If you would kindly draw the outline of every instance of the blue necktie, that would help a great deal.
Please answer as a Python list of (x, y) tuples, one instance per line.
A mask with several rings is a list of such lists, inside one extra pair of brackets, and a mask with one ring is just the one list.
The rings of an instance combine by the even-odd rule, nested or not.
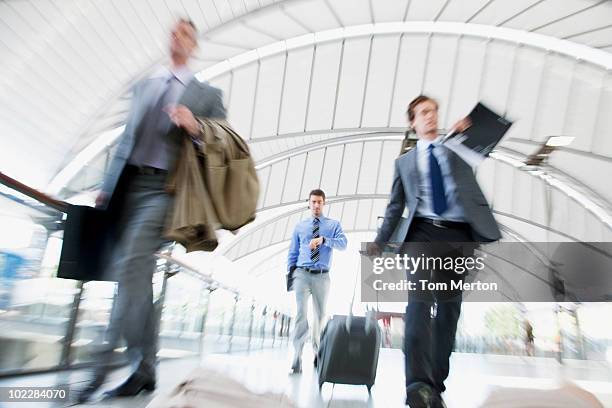
[(429, 152), (429, 170), (432, 194), (433, 210), (435, 214), (440, 215), (446, 211), (447, 205), (444, 186), (444, 182), (440, 166), (434, 154), (433, 153), (434, 145), (430, 144), (428, 148)]

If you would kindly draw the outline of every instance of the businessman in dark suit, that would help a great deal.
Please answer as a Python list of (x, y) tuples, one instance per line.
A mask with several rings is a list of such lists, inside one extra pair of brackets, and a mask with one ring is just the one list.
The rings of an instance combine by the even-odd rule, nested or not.
[[(489, 242), (497, 240), (502, 236), (487, 202), (476, 180), (473, 169), (456, 154), (440, 143), (438, 132), (438, 102), (422, 94), (410, 103), (407, 111), (409, 124), (418, 137), (417, 146), (396, 159), (394, 176), (390, 200), (386, 209), (384, 221), (374, 242), (369, 245), (368, 252), (372, 255), (380, 255), (381, 249), (390, 239), (392, 235), (405, 241), (404, 249), (412, 242), (436, 242), (441, 243), (462, 242)], [(412, 408), (445, 406), (440, 394), (445, 390), (444, 382), (449, 372), (449, 358), (453, 348), (461, 304), (461, 289), (450, 292), (422, 294), (418, 296), (410, 296), (406, 307), (404, 344), (407, 404)], [(463, 131), (471, 124), (466, 117), (452, 127), (457, 131)], [(456, 277), (440, 273), (435, 276), (435, 280), (448, 282)], [(408, 208), (408, 218), (402, 220), (404, 208)], [(432, 307), (436, 316), (432, 318)]]
[(77, 397), (79, 402), (86, 402), (105, 380), (113, 352), (121, 337), (125, 340), (132, 373), (125, 382), (107, 393), (108, 396), (132, 396), (143, 390), (153, 390), (156, 386), (157, 320), (153, 305), (152, 279), (155, 268), (154, 253), (163, 242), (162, 233), (173, 198), (165, 190), (167, 180), (179, 159), (181, 141), (185, 138), (197, 139), (202, 129), (197, 117), (225, 118), (221, 91), (205, 83), (199, 82), (187, 65), (197, 46), (197, 31), (191, 20), (181, 19), (173, 26), (169, 40), (170, 66), (161, 66), (149, 77), (137, 83), (133, 89), (132, 105), (114, 157), (109, 167), (96, 203), (97, 207), (106, 209), (110, 220), (110, 260), (107, 269), (118, 283), (118, 292), (103, 344), (95, 355), (97, 364), (91, 379)]

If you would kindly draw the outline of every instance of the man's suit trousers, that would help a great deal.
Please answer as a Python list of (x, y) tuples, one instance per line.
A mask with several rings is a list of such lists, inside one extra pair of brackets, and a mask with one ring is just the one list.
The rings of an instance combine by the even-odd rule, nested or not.
[[(458, 320), (460, 314), (462, 293), (460, 289), (450, 292), (426, 292), (409, 298), (408, 306), (406, 307), (404, 345), (406, 387), (419, 382), (428, 384), (442, 393), (445, 389), (444, 383), (449, 373), (449, 359), (453, 349)], [(405, 239), (406, 243), (415, 242), (440, 242), (441, 247), (450, 242), (469, 242), (473, 241), (471, 233), (465, 230), (444, 228), (421, 222), (413, 222)], [(457, 276), (448, 276), (444, 274), (421, 276), (408, 274), (408, 279), (417, 281), (424, 278), (438, 282), (450, 282), (450, 279), (457, 279)], [(472, 254), (475, 246), (467, 248), (467, 256)], [(425, 252), (424, 256), (434, 256)], [(466, 257), (466, 251), (461, 255)]]
[(125, 340), (127, 347), (127, 353), (130, 363), (134, 369), (143, 361), (151, 367), (155, 366), (157, 347), (157, 316), (154, 309), (152, 280), (156, 263), (154, 255), (163, 242), (162, 235), (171, 198), (165, 191), (166, 174), (135, 174), (129, 171), (130, 167), (126, 167), (114, 196), (111, 210), (119, 216), (116, 236), (118, 240), (113, 250), (109, 273), (118, 281), (118, 291), (113, 307), (109, 324), (105, 336), (105, 342), (100, 352), (100, 369), (104, 370), (104, 364), (118, 345), (121, 338)]

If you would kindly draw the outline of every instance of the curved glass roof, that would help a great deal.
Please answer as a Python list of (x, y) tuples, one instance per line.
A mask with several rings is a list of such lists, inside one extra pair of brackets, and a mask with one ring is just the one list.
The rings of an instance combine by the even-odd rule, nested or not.
[[(478, 177), (509, 240), (611, 240), (612, 191), (605, 175), (612, 174), (612, 2), (591, 0), (284, 0), (151, 0), (9, 0), (0, 3), (0, 136), (3, 140), (0, 171), (44, 191), (65, 197), (97, 188), (130, 105), (130, 85), (166, 60), (167, 31), (177, 16), (189, 16), (200, 29), (200, 48), (192, 65), (199, 78), (223, 89), (230, 122), (250, 144), (262, 183), (258, 219), (235, 236), (224, 235), (216, 252), (255, 273), (281, 273), (290, 228), (304, 213), (307, 192), (321, 186), (329, 195), (329, 215), (340, 219), (353, 238), (370, 239), (385, 208), (394, 162), (405, 127), (405, 105), (422, 92), (439, 99), (441, 126), (446, 128), (481, 100), (516, 122), (494, 155), (478, 169)], [(527, 172), (515, 165), (551, 135), (575, 136), (574, 143), (553, 153), (547, 173)]]

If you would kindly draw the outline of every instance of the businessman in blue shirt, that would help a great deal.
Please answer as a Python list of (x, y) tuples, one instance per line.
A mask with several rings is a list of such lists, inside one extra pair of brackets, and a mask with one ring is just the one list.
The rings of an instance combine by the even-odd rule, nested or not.
[[(293, 272), (294, 279), (293, 288), (296, 294), (297, 312), (293, 342), (295, 353), (291, 369), (295, 373), (300, 373), (302, 369), (302, 361), (301, 356), (308, 332), (307, 308), (310, 294), (313, 298), (314, 320), (312, 327), (312, 336), (313, 352), (317, 355), (321, 328), (324, 322), (330, 283), (329, 273), (333, 249), (345, 250), (347, 246), (347, 239), (338, 221), (325, 217), (323, 211), (325, 204), (325, 193), (318, 188), (309, 193), (309, 208), (311, 212), (311, 216), (299, 222), (294, 229), (288, 255), (288, 270)], [(317, 361), (315, 356), (315, 366)]]

